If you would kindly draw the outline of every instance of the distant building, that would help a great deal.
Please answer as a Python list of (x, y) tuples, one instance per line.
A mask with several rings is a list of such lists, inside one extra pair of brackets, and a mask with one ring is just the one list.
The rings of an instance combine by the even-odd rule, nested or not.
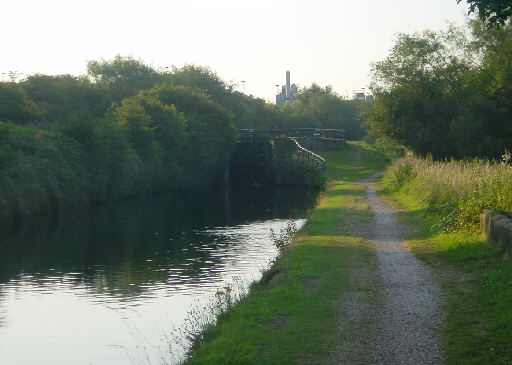
[(374, 96), (372, 95), (363, 88), (363, 89), (354, 91), (354, 99), (359, 100), (363, 100), (370, 101), (374, 99)]
[(360, 100), (365, 100), (365, 96), (364, 92), (356, 92), (355, 95), (355, 99)]
[(291, 104), (295, 102), (297, 98), (298, 90), (297, 86), (294, 84), (290, 84), (290, 71), (286, 71), (286, 85), (281, 86), (281, 91), (280, 93), (276, 95), (276, 104), (278, 105), (287, 104)]

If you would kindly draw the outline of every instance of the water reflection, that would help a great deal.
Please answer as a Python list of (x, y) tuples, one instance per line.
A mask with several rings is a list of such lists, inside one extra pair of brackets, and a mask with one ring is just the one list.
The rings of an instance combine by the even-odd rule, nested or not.
[[(261, 271), (277, 253), (269, 238), (270, 227), (279, 228), (287, 218), (303, 218), (314, 203), (316, 192), (303, 190), (252, 188), (251, 189), (191, 191), (142, 199), (134, 199), (109, 205), (74, 210), (56, 218), (3, 228), (0, 238), (0, 363), (39, 364), (75, 363), (74, 359), (84, 363), (121, 364), (138, 344), (134, 335), (149, 323), (153, 326), (143, 337), (158, 343), (170, 322), (176, 324), (182, 321), (190, 304), (194, 299), (210, 295), (232, 278), (241, 277), (248, 281), (257, 279)], [(121, 346), (123, 353), (107, 345)], [(130, 325), (131, 331), (127, 331), (126, 320)], [(155, 332), (155, 324), (162, 328)], [(49, 355), (53, 350), (60, 355)]]

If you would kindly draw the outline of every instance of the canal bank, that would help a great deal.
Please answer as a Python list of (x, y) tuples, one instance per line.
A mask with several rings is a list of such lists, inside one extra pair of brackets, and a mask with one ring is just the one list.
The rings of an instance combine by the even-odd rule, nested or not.
[[(190, 364), (237, 364), (338, 363), (340, 343), (348, 346), (351, 353), (363, 356), (368, 344), (374, 342), (377, 335), (372, 329), (377, 318), (373, 316), (363, 316), (364, 313), (377, 313), (382, 304), (380, 293), (375, 289), (381, 287), (381, 278), (376, 271), (377, 257), (371, 243), (359, 234), (361, 227), (373, 221), (373, 215), (366, 202), (364, 185), (355, 182), (383, 170), (390, 157), (364, 143), (350, 143), (343, 149), (324, 153), (333, 182), (304, 227), (294, 240), (292, 245), (263, 277), (261, 281), (253, 286), (250, 294), (234, 308), (221, 316), (216, 326), (209, 328), (191, 350)], [(355, 342), (354, 337), (356, 326), (359, 339)]]

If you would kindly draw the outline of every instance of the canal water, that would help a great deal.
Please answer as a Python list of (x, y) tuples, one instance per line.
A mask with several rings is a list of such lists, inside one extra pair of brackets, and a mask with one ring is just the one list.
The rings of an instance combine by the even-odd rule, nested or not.
[(252, 282), (259, 279), (278, 254), (271, 238), (271, 229), (278, 232), (292, 222), (300, 227), (316, 199), (316, 192), (302, 189), (253, 187), (240, 189), (216, 189), (205, 191), (192, 191), (127, 200), (106, 205), (74, 209), (59, 216), (7, 227), (0, 227), (0, 364), (95, 364), (172, 364), (182, 360), (188, 344), (185, 337), (192, 317), (208, 312), (218, 291), (230, 285), (242, 291)]

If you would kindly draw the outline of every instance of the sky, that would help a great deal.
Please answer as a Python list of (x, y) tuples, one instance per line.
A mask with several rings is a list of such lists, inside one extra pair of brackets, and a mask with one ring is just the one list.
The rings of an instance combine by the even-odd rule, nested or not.
[(291, 81), (302, 87), (309, 86), (314, 82), (322, 86), (331, 85), (336, 92), (343, 96), (352, 96), (354, 90), (369, 86), (370, 63), (385, 59), (398, 33), (414, 33), (427, 29), (444, 30), (448, 22), (464, 25), (467, 5), (463, 2), (457, 6), (456, 0), (258, 0), (179, 0), (93, 0), (83, 1), (55, 0), (10, 0), (1, 4), (0, 39), (0, 71), (5, 81), (9, 71), (17, 71), (24, 77), (35, 73), (80, 75), (86, 73), (87, 60), (113, 59), (118, 54), (140, 59), (157, 69), (194, 64), (209, 67), (226, 81), (235, 85), (238, 90), (271, 101), (275, 100), (276, 84), (284, 85), (286, 70), (291, 71)]

